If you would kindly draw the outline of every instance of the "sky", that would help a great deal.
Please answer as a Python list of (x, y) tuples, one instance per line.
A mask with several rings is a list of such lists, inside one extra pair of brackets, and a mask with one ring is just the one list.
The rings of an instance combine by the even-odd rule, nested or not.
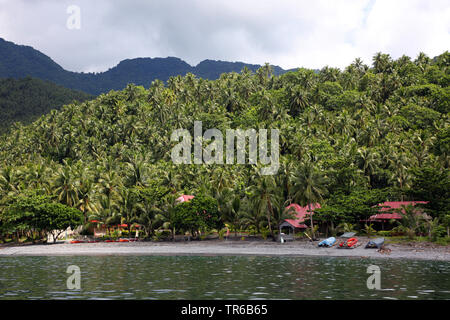
[[(101, 72), (113, 67), (122, 60), (140, 57), (179, 57), (194, 66), (206, 59), (244, 62), (258, 64), (269, 63), (287, 69), (299, 67), (319, 69), (325, 66), (344, 68), (357, 58), (362, 58), (365, 63), (370, 65), (376, 52), (389, 53), (394, 59), (406, 54), (414, 59), (421, 51), (432, 57), (450, 49), (450, 0), (322, 0), (309, 1), (295, 0), (84, 0), (0, 0), (0, 37), (18, 44), (31, 46), (47, 55), (67, 70), (82, 72)], [(73, 6), (79, 7), (79, 13), (67, 10)]]

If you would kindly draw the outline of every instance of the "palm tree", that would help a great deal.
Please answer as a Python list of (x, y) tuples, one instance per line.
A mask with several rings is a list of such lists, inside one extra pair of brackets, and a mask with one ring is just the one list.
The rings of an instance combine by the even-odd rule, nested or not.
[(290, 92), (290, 113), (292, 116), (296, 116), (309, 106), (309, 101), (308, 92), (303, 88), (299, 85), (297, 85), (292, 88)]
[(312, 234), (314, 239), (314, 229), (311, 204), (322, 202), (323, 196), (326, 192), (326, 188), (325, 186), (326, 180), (324, 176), (309, 160), (298, 167), (297, 170), (293, 173), (292, 178), (293, 200), (302, 205), (307, 205), (310, 213), (310, 218)]
[(79, 200), (78, 205), (78, 209), (83, 212), (84, 216), (84, 222), (86, 225), (88, 213), (94, 214), (97, 213), (97, 207), (93, 199), (95, 196), (95, 185), (91, 178), (87, 175), (83, 175), (80, 180), (80, 184), (78, 190), (79, 195), (78, 196)]
[(64, 166), (58, 169), (53, 183), (54, 193), (57, 197), (58, 201), (68, 206), (72, 206), (73, 207), (77, 205), (79, 200), (79, 184), (74, 175), (71, 168), (65, 160), (64, 162)]
[(249, 188), (249, 189), (257, 207), (260, 212), (265, 212), (267, 220), (268, 226), (269, 231), (273, 239), (275, 239), (272, 227), (272, 218), (274, 214), (272, 204), (272, 200), (275, 196), (276, 187), (275, 183), (273, 176), (262, 176), (258, 167), (252, 180), (256, 183)]
[(367, 178), (370, 185), (372, 181), (371, 177), (375, 174), (379, 167), (380, 162), (378, 153), (370, 149), (364, 147), (357, 149), (358, 158), (359, 162), (359, 166), (363, 173)]
[(396, 211), (402, 215), (402, 219), (398, 221), (399, 225), (404, 229), (410, 239), (413, 239), (416, 234), (423, 223), (425, 219), (421, 212), (416, 208), (412, 204), (406, 205), (408, 206), (403, 205)]
[(230, 223), (232, 225), (235, 232), (235, 238), (240, 225), (242, 224), (241, 217), (242, 202), (238, 194), (235, 194), (233, 190), (229, 190), (229, 192), (224, 192), (224, 196), (220, 196), (218, 200), (219, 204), (219, 208), (222, 213), (222, 217), (223, 221)]
[(259, 234), (263, 223), (265, 219), (263, 212), (259, 209), (259, 198), (245, 198), (242, 204), (242, 208), (240, 218), (240, 225), (246, 228), (255, 227), (257, 233)]

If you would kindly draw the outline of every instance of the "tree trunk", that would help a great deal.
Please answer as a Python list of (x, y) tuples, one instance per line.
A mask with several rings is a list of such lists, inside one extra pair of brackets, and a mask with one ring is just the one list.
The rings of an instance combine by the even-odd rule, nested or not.
[(273, 241), (275, 241), (275, 239), (271, 225), (271, 215), (273, 215), (273, 209), (271, 203), (270, 198), (267, 199), (268, 203), (268, 206), (269, 210), (267, 218), (268, 218), (268, 223), (269, 231), (272, 237)]
[(309, 202), (308, 204), (308, 208), (310, 216), (311, 228), (311, 232), (312, 238), (314, 241), (315, 237), (314, 230), (313, 220), (311, 208), (311, 204)]

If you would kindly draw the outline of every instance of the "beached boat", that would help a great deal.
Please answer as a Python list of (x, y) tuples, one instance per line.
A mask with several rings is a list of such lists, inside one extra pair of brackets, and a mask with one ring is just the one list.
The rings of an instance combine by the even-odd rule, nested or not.
[(73, 244), (84, 243), (84, 241), (82, 240), (73, 240), (69, 242), (71, 243), (69, 244)]
[(336, 238), (334, 237), (330, 237), (322, 241), (317, 245), (320, 247), (331, 247), (335, 244), (336, 240)]
[(385, 239), (383, 238), (377, 238), (373, 240), (370, 240), (365, 247), (366, 248), (375, 248), (380, 249), (383, 245), (385, 241)]
[(343, 241), (339, 244), (338, 248), (343, 248), (352, 249), (357, 247), (358, 245), (358, 239), (356, 238), (350, 238), (347, 240)]
[(353, 238), (355, 236), (356, 232), (346, 232), (340, 236), (338, 237), (343, 238)]

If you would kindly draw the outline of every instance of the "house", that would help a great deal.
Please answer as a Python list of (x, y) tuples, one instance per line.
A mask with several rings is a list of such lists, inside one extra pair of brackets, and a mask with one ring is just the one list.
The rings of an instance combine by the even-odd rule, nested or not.
[(404, 213), (402, 206), (406, 206), (411, 205), (415, 206), (417, 204), (424, 204), (429, 203), (426, 201), (393, 201), (389, 202), (378, 204), (380, 213), (370, 216), (369, 221), (376, 222), (383, 222), (388, 221), (392, 219), (398, 220), (402, 219), (402, 214), (397, 211), (401, 211), (400, 210)]
[[(289, 210), (294, 211), (293, 213), (295, 217), (294, 219), (285, 219), (280, 225), (280, 236), (282, 233), (282, 228), (289, 228), (289, 233), (283, 235), (284, 240), (293, 240), (294, 235), (296, 231), (303, 230), (308, 228), (304, 222), (308, 215), (310, 214), (308, 205), (303, 207), (297, 204), (293, 203), (286, 207), (285, 210), (287, 211)], [(312, 211), (321, 207), (319, 203), (314, 203), (316, 204), (311, 204)], [(315, 212), (311, 212), (312, 215)]]

